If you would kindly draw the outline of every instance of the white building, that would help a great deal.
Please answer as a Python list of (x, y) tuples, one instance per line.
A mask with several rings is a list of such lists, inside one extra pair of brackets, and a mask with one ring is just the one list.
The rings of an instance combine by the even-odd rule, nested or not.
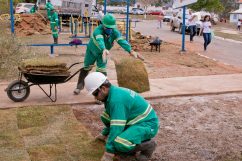
[(230, 13), (230, 22), (233, 23), (237, 23), (238, 21), (238, 19), (242, 19), (242, 0), (238, 0), (237, 4), (238, 2), (239, 4), (239, 9)]

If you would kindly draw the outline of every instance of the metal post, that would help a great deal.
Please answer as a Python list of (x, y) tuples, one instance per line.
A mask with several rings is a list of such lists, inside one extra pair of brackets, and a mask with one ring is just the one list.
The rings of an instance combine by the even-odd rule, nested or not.
[(74, 35), (77, 36), (78, 30), (78, 20), (76, 19), (74, 19), (74, 27), (75, 25), (74, 30)]
[(13, 0), (10, 0), (10, 8), (11, 22), (11, 33), (14, 34), (14, 20), (13, 7)]
[(104, 15), (106, 15), (106, 10), (107, 2), (108, 1), (104, 0)]
[(89, 28), (88, 37), (92, 36), (91, 35), (91, 31), (92, 32), (91, 30), (92, 29), (91, 26), (90, 20), (88, 24)]
[(51, 44), (50, 49), (51, 55), (55, 54), (54, 53), (54, 46), (52, 45)]
[(186, 51), (185, 48), (185, 29), (186, 25), (185, 22), (186, 10), (186, 6), (183, 6), (183, 17), (182, 30), (182, 50), (180, 51), (185, 52)]
[(126, 20), (126, 41), (129, 41), (129, 12), (130, 0), (127, 0), (127, 7)]
[(129, 40), (130, 40), (132, 35), (131, 34), (131, 20), (129, 20)]
[(70, 26), (69, 24), (70, 28), (70, 32), (72, 36), (73, 34), (73, 25), (72, 18), (73, 20), (72, 16), (72, 14), (70, 18), (69, 16), (69, 22)]
[(59, 21), (60, 25), (59, 30), (59, 32), (62, 32), (63, 27), (62, 20), (62, 16), (60, 16)]

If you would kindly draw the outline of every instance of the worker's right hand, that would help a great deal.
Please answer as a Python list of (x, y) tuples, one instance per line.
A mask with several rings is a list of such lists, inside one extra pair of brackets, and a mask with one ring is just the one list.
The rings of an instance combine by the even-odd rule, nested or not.
[(105, 136), (101, 134), (100, 134), (96, 136), (95, 139), (96, 140), (103, 141), (101, 142), (106, 142), (107, 136)]
[(105, 152), (101, 159), (101, 161), (113, 161), (114, 154), (106, 152)]
[(106, 63), (107, 62), (108, 54), (109, 56), (109, 51), (106, 49), (104, 49), (102, 54), (103, 62)]
[(143, 61), (144, 61), (144, 57), (139, 53), (134, 51), (135, 50), (131, 50), (130, 55), (137, 59), (137, 58)]

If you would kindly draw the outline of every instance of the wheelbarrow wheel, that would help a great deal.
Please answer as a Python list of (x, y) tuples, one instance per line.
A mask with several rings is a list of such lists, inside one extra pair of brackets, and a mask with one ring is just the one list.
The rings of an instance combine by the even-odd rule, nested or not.
[(15, 102), (21, 102), (23, 101), (29, 96), (30, 92), (30, 88), (26, 82), (21, 80), (22, 81), (16, 80), (14, 81), (10, 84), (9, 85), (7, 89), (7, 94), (9, 98)]

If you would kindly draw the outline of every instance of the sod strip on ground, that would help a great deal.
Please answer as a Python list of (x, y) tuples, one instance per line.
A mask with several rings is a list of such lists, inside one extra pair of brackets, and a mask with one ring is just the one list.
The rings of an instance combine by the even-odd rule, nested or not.
[(104, 149), (103, 145), (99, 145), (102, 143), (94, 142), (93, 138), (85, 127), (81, 123), (77, 121), (73, 113), (71, 108), (68, 106), (37, 106), (31, 107), (19, 108), (17, 112), (18, 125), (21, 135), (23, 136), (26, 148), (30, 156), (31, 160), (56, 160), (60, 161), (64, 160), (81, 161), (99, 161), (103, 153)]
[(30, 107), (26, 107), (10, 110), (2, 110), (0, 114), (0, 123), (1, 127), (0, 132), (0, 160), (9, 161), (40, 161), (53, 160), (64, 161), (68, 160), (73, 161), (99, 161), (104, 151), (104, 143), (96, 142), (89, 132), (80, 122), (76, 120), (71, 108), (68, 106), (32, 106)]
[(25, 147), (23, 139), (20, 134), (18, 130), (16, 114), (17, 109), (12, 109), (8, 110), (0, 110), (0, 156), (0, 160), (3, 161), (30, 161), (29, 155), (25, 149)]

